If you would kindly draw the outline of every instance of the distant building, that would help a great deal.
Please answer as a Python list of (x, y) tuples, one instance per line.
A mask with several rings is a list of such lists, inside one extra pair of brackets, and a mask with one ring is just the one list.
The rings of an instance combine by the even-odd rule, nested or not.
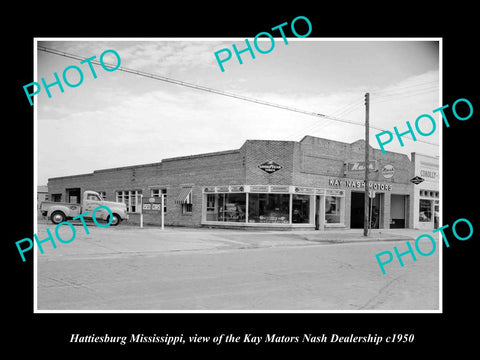
[(439, 181), (440, 177), (439, 170), (439, 157), (434, 157), (415, 153), (411, 153), (411, 160), (414, 167), (414, 174), (420, 182), (414, 186), (414, 220), (413, 227), (417, 229), (423, 229), (427, 230), (439, 228)]
[(47, 185), (41, 185), (37, 186), (37, 206), (39, 207), (41, 202), (43, 201), (47, 201), (49, 200), (48, 187)]

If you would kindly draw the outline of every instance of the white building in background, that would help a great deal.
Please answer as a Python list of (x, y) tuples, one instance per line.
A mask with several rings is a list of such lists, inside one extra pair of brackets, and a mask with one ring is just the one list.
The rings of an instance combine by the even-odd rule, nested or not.
[(416, 153), (411, 153), (411, 158), (414, 168), (414, 176), (418, 179), (418, 184), (415, 184), (413, 197), (414, 205), (413, 228), (418, 229), (432, 230), (439, 227), (439, 195), (440, 189), (439, 184), (440, 180), (439, 163), (439, 157), (434, 157)]
[(43, 201), (47, 201), (49, 200), (48, 193), (48, 186), (46, 185), (38, 185), (37, 188), (37, 206), (39, 207), (41, 202)]

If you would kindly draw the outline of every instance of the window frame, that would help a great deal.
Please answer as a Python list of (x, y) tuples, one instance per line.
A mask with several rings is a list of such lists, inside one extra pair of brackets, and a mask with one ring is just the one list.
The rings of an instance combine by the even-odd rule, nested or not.
[[(127, 207), (127, 213), (140, 213), (141, 211), (141, 200), (142, 190), (116, 190), (115, 193), (116, 202), (123, 202)], [(132, 199), (135, 199), (135, 204), (132, 204)], [(133, 211), (133, 206), (135, 206), (135, 208)]]
[(160, 197), (160, 193), (164, 195), (164, 214), (168, 213), (167, 212), (167, 188), (157, 187), (159, 188), (151, 188), (150, 191), (150, 197)]

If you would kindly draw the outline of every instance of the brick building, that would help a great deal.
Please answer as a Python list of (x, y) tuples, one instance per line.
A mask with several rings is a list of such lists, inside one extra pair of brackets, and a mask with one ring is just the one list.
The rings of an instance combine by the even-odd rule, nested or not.
[[(241, 149), (166, 159), (155, 163), (100, 170), (87, 174), (50, 178), (48, 183), (49, 197), (54, 201), (79, 202), (84, 190), (97, 190), (106, 200), (126, 202), (128, 208), (129, 222), (138, 223), (143, 199), (152, 201), (165, 194), (164, 220), (166, 226), (217, 226), (282, 229), (302, 228), (326, 230), (333, 228), (362, 228), (364, 212), (364, 141), (360, 140), (350, 144), (306, 135), (301, 141), (246, 140)], [(410, 180), (415, 172), (412, 163), (406, 155), (390, 152), (383, 155), (380, 150), (370, 148), (370, 189), (376, 193), (371, 200), (372, 224), (373, 228), (413, 227), (414, 187)], [(160, 212), (150, 212), (144, 215), (144, 224), (161, 225)]]
[(414, 168), (414, 174), (420, 181), (414, 188), (413, 200), (415, 204), (414, 209), (414, 222), (413, 227), (418, 229), (431, 230), (439, 227), (439, 180), (440, 176), (439, 169), (439, 158), (416, 153), (412, 153), (411, 161)]

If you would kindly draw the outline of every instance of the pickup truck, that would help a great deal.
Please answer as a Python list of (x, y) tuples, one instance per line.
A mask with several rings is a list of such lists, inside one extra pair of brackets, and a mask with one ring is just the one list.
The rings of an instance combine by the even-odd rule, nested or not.
[[(79, 204), (47, 201), (43, 201), (40, 205), (40, 210), (42, 215), (50, 219), (54, 224), (58, 224), (88, 211), (88, 214), (84, 217), (87, 218), (92, 217), (93, 210), (99, 206), (105, 206), (109, 208), (113, 215), (111, 225), (116, 226), (123, 220), (127, 220), (128, 218), (126, 204), (119, 202), (104, 201), (98, 193), (94, 191), (86, 190), (83, 195), (83, 203)], [(106, 209), (98, 209), (95, 214), (95, 218), (98, 220), (110, 221), (110, 215)]]

